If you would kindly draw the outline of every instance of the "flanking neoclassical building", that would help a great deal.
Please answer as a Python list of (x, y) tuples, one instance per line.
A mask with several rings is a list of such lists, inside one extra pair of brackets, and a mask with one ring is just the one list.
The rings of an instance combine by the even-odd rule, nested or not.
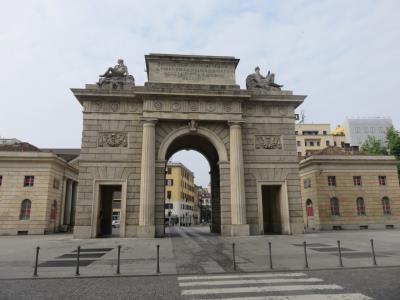
[(371, 229), (400, 228), (400, 193), (399, 180), (397, 172), (397, 160), (392, 156), (377, 156), (353, 154), (337, 147), (329, 147), (316, 153), (300, 162), (300, 175), (302, 184), (301, 189), (305, 231), (324, 230), (357, 229)]
[(32, 145), (16, 140), (4, 140), (0, 141), (0, 235), (37, 234), (51, 233), (61, 231), (71, 231), (74, 223), (74, 210), (77, 190), (78, 170), (78, 160), (73, 158), (79, 154), (59, 148), (60, 152), (40, 149)]

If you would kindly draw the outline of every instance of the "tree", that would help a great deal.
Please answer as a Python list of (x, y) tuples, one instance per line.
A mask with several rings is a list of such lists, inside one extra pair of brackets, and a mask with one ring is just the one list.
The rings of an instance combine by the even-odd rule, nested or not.
[(368, 136), (367, 140), (362, 144), (360, 149), (362, 153), (364, 153), (376, 155), (386, 155), (388, 154), (388, 150), (384, 143), (373, 136)]
[(396, 130), (395, 129), (392, 125), (391, 127), (389, 127), (386, 133), (387, 146), (390, 155), (394, 155), (397, 159), (400, 159), (400, 132)]

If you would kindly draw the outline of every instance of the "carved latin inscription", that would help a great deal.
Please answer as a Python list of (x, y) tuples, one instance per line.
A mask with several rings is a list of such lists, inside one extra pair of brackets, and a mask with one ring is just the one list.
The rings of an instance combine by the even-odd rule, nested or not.
[(255, 138), (255, 149), (282, 149), (281, 137), (276, 135), (256, 135)]
[(100, 147), (127, 147), (128, 143), (127, 142), (127, 133), (121, 132), (101, 132), (100, 134), (99, 132), (98, 145)]

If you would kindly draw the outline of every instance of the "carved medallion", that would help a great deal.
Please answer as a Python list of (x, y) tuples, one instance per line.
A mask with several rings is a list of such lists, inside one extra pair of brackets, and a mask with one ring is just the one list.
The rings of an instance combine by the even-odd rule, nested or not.
[(129, 112), (136, 112), (138, 109), (138, 103), (136, 102), (132, 102), (134, 103), (130, 103), (128, 107)]
[(216, 103), (214, 102), (208, 101), (210, 102), (206, 102), (206, 109), (208, 112), (212, 112), (216, 110)]
[(128, 144), (127, 139), (127, 133), (123, 132), (101, 132), (100, 134), (99, 132), (98, 145), (100, 147), (127, 147)]
[(162, 109), (162, 105), (161, 101), (154, 101), (153, 105), (155, 109), (159, 111), (160, 110)]
[(255, 138), (255, 149), (282, 149), (281, 137), (276, 135), (256, 135)]
[(172, 110), (175, 111), (179, 111), (181, 110), (181, 106), (182, 106), (180, 102), (173, 102), (172, 105)]
[(119, 108), (120, 105), (119, 102), (111, 102), (110, 104), (110, 108), (112, 112), (117, 112)]

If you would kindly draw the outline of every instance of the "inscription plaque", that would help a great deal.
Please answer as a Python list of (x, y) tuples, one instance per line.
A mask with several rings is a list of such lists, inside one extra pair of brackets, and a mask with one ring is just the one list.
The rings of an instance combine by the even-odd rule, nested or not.
[(198, 56), (176, 55), (168, 56), (164, 55), (151, 54), (146, 57), (146, 62), (149, 82), (156, 83), (208, 84), (217, 85), (235, 85), (235, 71), (238, 60), (232, 57), (224, 57), (202, 56)]

